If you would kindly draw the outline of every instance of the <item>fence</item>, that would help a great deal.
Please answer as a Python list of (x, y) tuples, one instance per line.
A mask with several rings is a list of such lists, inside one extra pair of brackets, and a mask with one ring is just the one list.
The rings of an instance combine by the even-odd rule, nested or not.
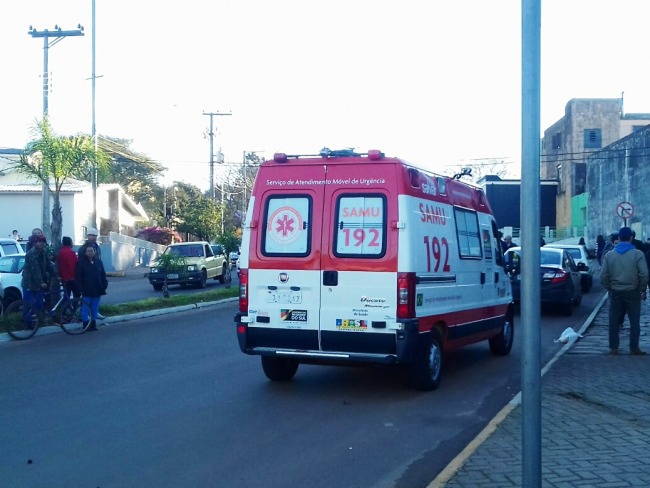
[(110, 232), (108, 237), (102, 236), (100, 244), (102, 255), (102, 260), (106, 271), (120, 271), (135, 268), (141, 266), (145, 267), (150, 266), (153, 260), (165, 250), (166, 246), (157, 244), (144, 240), (113, 232)]

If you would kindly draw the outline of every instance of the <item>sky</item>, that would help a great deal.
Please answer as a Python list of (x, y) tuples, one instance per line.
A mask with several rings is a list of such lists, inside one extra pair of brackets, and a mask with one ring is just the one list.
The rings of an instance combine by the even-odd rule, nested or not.
[[(520, 177), (521, 155), (521, 1), (508, 0), (329, 0), (325, 2), (294, 0), (95, 0), (96, 130), (101, 135), (131, 140), (131, 148), (168, 167), (161, 184), (183, 181), (209, 190), (210, 170), (209, 118), (204, 112), (232, 113), (214, 117), (214, 153), (222, 151), (226, 163), (215, 166), (215, 184), (242, 161), (244, 151), (255, 151), (269, 159), (274, 153), (315, 154), (322, 148), (354, 148), (362, 153), (373, 148), (441, 173), (486, 160), (504, 160), (510, 177)], [(543, 0), (541, 52), (541, 132), (562, 117), (568, 100), (578, 98), (625, 98), (625, 112), (650, 112), (650, 44), (647, 38), (648, 0)], [(28, 35), (30, 24), (38, 31), (84, 27), (85, 37), (66, 37), (48, 49), (51, 90), (48, 95), (49, 113), (56, 134), (91, 133), (92, 111), (92, 0), (1, 0), (0, 11), (0, 147), (22, 148), (31, 139), (35, 121), (43, 117), (43, 39)]]

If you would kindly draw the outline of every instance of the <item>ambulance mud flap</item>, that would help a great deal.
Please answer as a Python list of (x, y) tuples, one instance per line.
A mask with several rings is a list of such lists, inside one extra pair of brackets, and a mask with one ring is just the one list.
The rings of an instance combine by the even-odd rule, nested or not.
[(403, 321), (404, 328), (397, 331), (396, 340), (397, 363), (412, 363), (417, 354), (419, 342), (423, 339), (420, 336), (417, 318)]
[(246, 353), (247, 328), (247, 324), (242, 321), (242, 317), (246, 317), (246, 315), (240, 312), (239, 312), (234, 315), (234, 320), (236, 324), (236, 329), (239, 347), (242, 352)]

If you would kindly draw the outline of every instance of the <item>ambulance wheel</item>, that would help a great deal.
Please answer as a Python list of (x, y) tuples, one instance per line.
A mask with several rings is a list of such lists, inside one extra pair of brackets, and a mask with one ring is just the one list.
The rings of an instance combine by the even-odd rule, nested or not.
[(273, 381), (288, 381), (293, 378), (299, 366), (299, 362), (295, 359), (269, 356), (262, 356), (261, 359), (264, 372), (267, 377), (268, 378)]
[(512, 310), (510, 310), (507, 315), (501, 331), (499, 334), (489, 339), (489, 347), (493, 355), (500, 356), (504, 356), (509, 354), (513, 345), (514, 333), (514, 319)]
[(412, 366), (412, 381), (415, 389), (423, 391), (431, 391), (436, 389), (439, 385), (442, 377), (443, 359), (442, 341), (438, 332), (433, 330), (428, 341), (422, 344), (419, 352)]

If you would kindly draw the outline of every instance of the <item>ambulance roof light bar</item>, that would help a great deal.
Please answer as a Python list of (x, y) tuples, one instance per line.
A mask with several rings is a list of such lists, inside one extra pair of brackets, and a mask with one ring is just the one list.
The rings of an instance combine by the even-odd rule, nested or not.
[(275, 153), (273, 159), (274, 162), (279, 163), (287, 163), (289, 158), (296, 159), (310, 157), (333, 158), (344, 157), (358, 157), (367, 156), (369, 160), (379, 160), (385, 156), (380, 150), (370, 150), (366, 153), (357, 153), (351, 148), (339, 150), (331, 150), (325, 147), (317, 154), (289, 155), (285, 153)]

